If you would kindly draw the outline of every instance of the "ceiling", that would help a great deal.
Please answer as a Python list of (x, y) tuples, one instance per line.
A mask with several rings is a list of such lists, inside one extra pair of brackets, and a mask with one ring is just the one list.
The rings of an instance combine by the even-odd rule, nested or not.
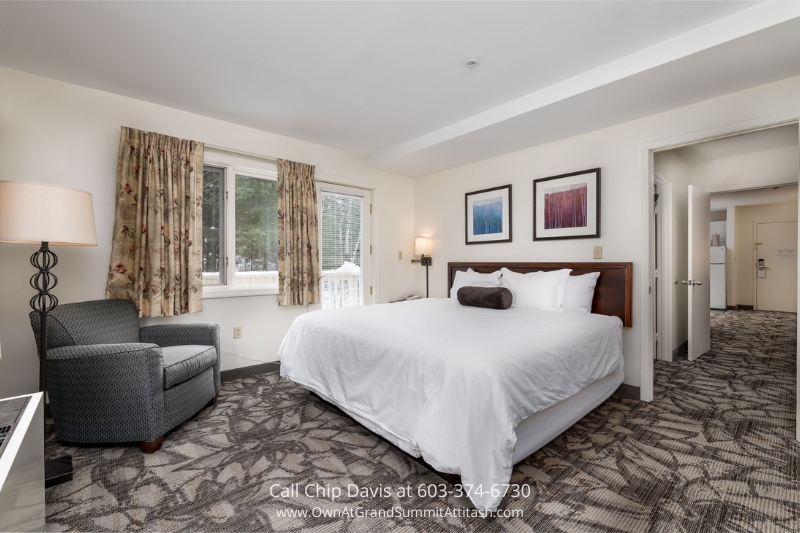
[(740, 191), (721, 193), (711, 193), (711, 211), (720, 210), (736, 206), (761, 205), (797, 201), (798, 199), (798, 184), (791, 184), (778, 187), (772, 187)]
[[(716, 160), (784, 148), (798, 148), (798, 124), (793, 124), (785, 126), (776, 127), (754, 132), (698, 143), (675, 149), (685, 162), (691, 165), (702, 165)], [(797, 156), (796, 151), (786, 151), (785, 157), (791, 158), (791, 163), (796, 164)], [(779, 154), (774, 157), (783, 157), (785, 154)]]
[[(370, 156), (372, 166), (406, 175), (418, 176), (637, 118), (727, 93), (800, 74), (800, 2), (687, 1), (683, 2), (42, 2), (0, 2), (0, 62), (2, 66), (128, 96)], [(481, 65), (470, 71), (464, 62), (477, 57)]]

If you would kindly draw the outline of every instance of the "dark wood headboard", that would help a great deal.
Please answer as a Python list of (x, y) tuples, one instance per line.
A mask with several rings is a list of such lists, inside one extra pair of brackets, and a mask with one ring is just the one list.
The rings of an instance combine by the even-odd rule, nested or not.
[(632, 327), (632, 262), (541, 263), (515, 262), (510, 263), (490, 262), (449, 262), (448, 267), (448, 297), (457, 271), (465, 271), (470, 268), (475, 272), (484, 273), (494, 272), (503, 267), (515, 272), (524, 273), (539, 271), (548, 271), (568, 268), (572, 270), (570, 275), (578, 275), (594, 272), (600, 272), (595, 291), (592, 307), (593, 313), (619, 317), (625, 327)]

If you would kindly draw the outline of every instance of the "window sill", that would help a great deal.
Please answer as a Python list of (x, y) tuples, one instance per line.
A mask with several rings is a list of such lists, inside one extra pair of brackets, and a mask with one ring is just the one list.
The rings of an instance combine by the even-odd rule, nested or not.
[(268, 287), (266, 288), (229, 289), (225, 288), (218, 288), (212, 289), (207, 287), (203, 289), (203, 299), (229, 298), (244, 297), (271, 295), (277, 295), (278, 291), (277, 287), (273, 288)]

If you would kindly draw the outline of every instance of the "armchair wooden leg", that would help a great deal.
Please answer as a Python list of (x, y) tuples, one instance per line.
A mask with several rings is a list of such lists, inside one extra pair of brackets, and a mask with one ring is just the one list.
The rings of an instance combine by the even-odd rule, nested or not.
[(213, 398), (207, 403), (206, 407), (212, 406), (216, 404), (217, 403), (218, 395), (219, 394), (215, 394)]
[(138, 445), (142, 453), (149, 454), (154, 453), (160, 449), (162, 445), (164, 440), (164, 436), (161, 436), (151, 442), (147, 441), (139, 441)]

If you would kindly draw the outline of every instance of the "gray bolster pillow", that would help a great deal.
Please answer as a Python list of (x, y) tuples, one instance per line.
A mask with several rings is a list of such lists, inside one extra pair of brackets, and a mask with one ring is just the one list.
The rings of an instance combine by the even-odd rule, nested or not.
[(511, 307), (513, 300), (513, 294), (508, 288), (498, 287), (484, 287), (466, 286), (461, 288), (457, 292), (457, 299), (461, 305), (479, 307), (493, 309), (507, 309)]

